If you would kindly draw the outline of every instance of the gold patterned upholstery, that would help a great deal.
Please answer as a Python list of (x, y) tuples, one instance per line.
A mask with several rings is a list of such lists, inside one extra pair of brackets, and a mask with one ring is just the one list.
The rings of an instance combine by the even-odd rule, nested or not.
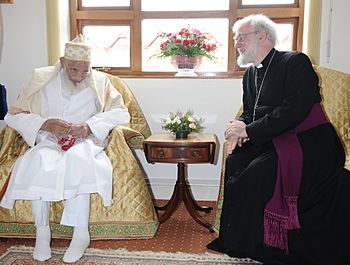
[(321, 93), (323, 97), (322, 103), (328, 118), (332, 123), (336, 129), (343, 143), (346, 155), (346, 160), (345, 167), (350, 170), (350, 74), (348, 74), (338, 71), (318, 66), (314, 66), (315, 69), (319, 76), (320, 80)]
[[(141, 109), (132, 92), (122, 80), (115, 76), (107, 75), (112, 83), (122, 95), (131, 116), (130, 126), (118, 126), (114, 128), (109, 137), (109, 143), (106, 152), (111, 161), (113, 168), (113, 204), (109, 207), (103, 207), (101, 198), (96, 194), (91, 194), (90, 234), (92, 239), (149, 238), (155, 235), (159, 224), (150, 193), (145, 180), (145, 175), (135, 155), (133, 150), (142, 148), (142, 141), (152, 133)], [(20, 201), (16, 201), (14, 210), (8, 210), (0, 207), (0, 237), (35, 237), (35, 227), (34, 227), (30, 201)], [(13, 129), (6, 127), (0, 132), (0, 189), (4, 184), (12, 165), (19, 155), (23, 154), (28, 147), (20, 135)], [(53, 238), (71, 238), (72, 228), (59, 225), (63, 208), (63, 202), (52, 203), (50, 218)]]
[[(342, 72), (314, 65), (314, 68), (319, 77), (322, 97), (322, 104), (328, 118), (336, 129), (339, 136), (342, 141), (345, 150), (346, 156), (345, 168), (350, 169), (350, 75)], [(223, 204), (224, 190), (224, 179), (226, 155), (226, 142), (223, 143), (223, 155), (220, 182), (220, 188), (217, 203), (217, 209), (214, 227), (215, 231), (219, 231), (221, 213)], [(237, 118), (242, 111), (242, 106), (236, 116)]]

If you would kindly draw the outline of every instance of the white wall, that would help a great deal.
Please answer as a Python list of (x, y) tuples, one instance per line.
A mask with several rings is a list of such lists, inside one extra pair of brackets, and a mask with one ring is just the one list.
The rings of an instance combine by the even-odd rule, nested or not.
[[(47, 65), (47, 40), (45, 0), (33, 0), (29, 1), (23, 0), (16, 0), (14, 4), (0, 4), (3, 20), (3, 43), (2, 58), (0, 62), (0, 83), (4, 84), (7, 90), (8, 105), (13, 104), (17, 96), (22, 85), (29, 76), (34, 67)], [(4, 125), (3, 121), (0, 121), (0, 128)]]
[(350, 1), (346, 0), (322, 0), (322, 18), (321, 37), (320, 65), (326, 67), (338, 70), (346, 73), (350, 73), (350, 55), (349, 48), (350, 32), (349, 28), (350, 20)]
[[(133, 78), (124, 80), (132, 89), (144, 112), (153, 132), (160, 132), (160, 118), (166, 116), (171, 110), (192, 108), (195, 114), (205, 118), (205, 131), (215, 133), (222, 144), (222, 135), (227, 123), (239, 108), (241, 97), (241, 79), (161, 79)], [(47, 64), (47, 53), (45, 0), (16, 0), (14, 4), (1, 5), (4, 27), (4, 46), (2, 60), (0, 64), (0, 82), (6, 85), (8, 92), (8, 104), (13, 105), (23, 83), (28, 77), (34, 67), (39, 67)], [(346, 13), (350, 8), (350, 2), (346, 0), (333, 0), (333, 12), (330, 62), (326, 62), (326, 48), (325, 43), (327, 34), (328, 22), (327, 8), (332, 0), (323, 0), (323, 14), (320, 65), (334, 68), (349, 73), (350, 54), (345, 47), (350, 41), (350, 36), (345, 28), (350, 22), (350, 16)], [(197, 199), (204, 199), (215, 200), (217, 196), (221, 166), (221, 148), (217, 165), (189, 165), (189, 180), (192, 185), (194, 194)], [(146, 172), (156, 198), (169, 198), (176, 178), (176, 165), (161, 164), (149, 165), (145, 160), (142, 152), (136, 152)]]

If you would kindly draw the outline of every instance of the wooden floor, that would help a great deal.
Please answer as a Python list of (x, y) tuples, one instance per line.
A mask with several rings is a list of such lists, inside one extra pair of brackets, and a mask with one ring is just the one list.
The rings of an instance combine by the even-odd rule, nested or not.
[[(206, 245), (211, 241), (217, 237), (217, 233), (211, 233), (205, 228), (194, 221), (187, 211), (182, 202), (177, 210), (171, 218), (162, 224), (161, 224), (155, 237), (150, 239), (136, 240), (100, 240), (91, 242), (90, 247), (102, 249), (111, 248), (109, 249), (125, 248), (129, 250), (135, 250), (142, 251), (146, 250), (153, 251), (179, 252), (194, 253), (203, 253), (208, 252), (215, 253), (206, 249)], [(35, 239), (0, 239), (0, 256), (9, 246), (18, 245), (35, 246)], [(202, 214), (208, 222), (213, 223), (215, 214), (215, 202), (199, 202), (200, 205), (212, 206), (214, 209), (210, 214)], [(52, 247), (68, 247), (70, 240), (54, 239), (52, 242)]]

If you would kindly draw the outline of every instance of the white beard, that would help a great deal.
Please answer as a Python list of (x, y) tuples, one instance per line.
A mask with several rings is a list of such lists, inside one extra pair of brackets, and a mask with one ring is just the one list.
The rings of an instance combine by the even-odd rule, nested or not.
[(255, 63), (254, 62), (257, 56), (257, 50), (255, 48), (251, 48), (253, 49), (247, 50), (244, 53), (240, 54), (237, 60), (237, 62), (240, 67), (245, 66), (249, 64)]
[(74, 84), (68, 77), (64, 68), (61, 71), (62, 89), (62, 93), (64, 97), (68, 98), (68, 97), (77, 93), (88, 87), (90, 82), (90, 78), (91, 74), (90, 74), (83, 80), (75, 85)]

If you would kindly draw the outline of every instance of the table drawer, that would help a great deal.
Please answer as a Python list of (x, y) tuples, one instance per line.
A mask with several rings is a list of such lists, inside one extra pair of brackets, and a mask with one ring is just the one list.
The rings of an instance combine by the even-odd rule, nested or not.
[(179, 162), (189, 162), (193, 163), (204, 162), (210, 162), (210, 151), (208, 147), (151, 147), (150, 156), (151, 160), (156, 161), (163, 161), (163, 160)]

